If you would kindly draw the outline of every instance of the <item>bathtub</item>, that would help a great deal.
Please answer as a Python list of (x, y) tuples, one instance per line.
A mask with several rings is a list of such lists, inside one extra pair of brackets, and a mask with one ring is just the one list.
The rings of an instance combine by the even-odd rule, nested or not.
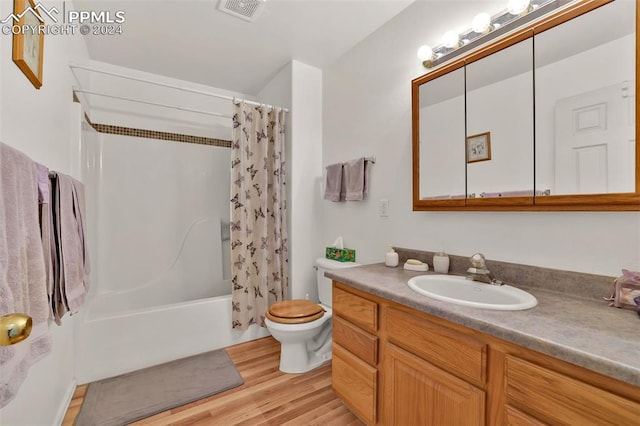
[[(254, 325), (244, 332), (233, 331), (231, 327), (231, 294), (155, 306), (148, 306), (131, 309), (132, 301), (130, 291), (117, 294), (98, 295), (92, 300), (85, 311), (75, 316), (75, 333), (76, 379), (79, 384), (95, 381), (196, 354), (268, 336), (268, 330)], [(147, 304), (158, 303), (154, 300)]]
[[(122, 273), (117, 267), (107, 271), (98, 261), (98, 268), (103, 273), (95, 273), (86, 304), (74, 318), (74, 338), (76, 381), (82, 384), (118, 375), (200, 353), (217, 349), (269, 335), (267, 329), (254, 326), (244, 332), (231, 331), (231, 279), (225, 279), (222, 265), (229, 256), (228, 240), (221, 244), (221, 220), (215, 217), (202, 217), (193, 220), (179, 241), (173, 259), (166, 268), (157, 267), (145, 280), (137, 281), (128, 273)], [(121, 253), (109, 249), (110, 256), (132, 255), (127, 251)], [(136, 255), (143, 259), (144, 253)]]

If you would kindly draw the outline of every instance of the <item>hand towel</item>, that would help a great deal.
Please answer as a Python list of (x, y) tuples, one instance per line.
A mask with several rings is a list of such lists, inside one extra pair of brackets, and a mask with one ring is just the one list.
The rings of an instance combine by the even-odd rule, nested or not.
[(368, 198), (369, 188), (369, 171), (372, 163), (370, 161), (364, 160), (364, 171), (363, 182), (364, 180), (363, 187), (363, 199), (364, 199)]
[(343, 183), (343, 163), (336, 163), (326, 167), (326, 181), (324, 199), (329, 200), (334, 202), (338, 202), (344, 199), (341, 195)]
[(351, 160), (345, 164), (344, 169), (346, 184), (346, 192), (345, 199), (348, 201), (358, 201), (364, 199), (365, 191), (365, 161), (364, 156), (355, 160)]
[(84, 303), (88, 289), (88, 278), (89, 266), (87, 245), (84, 235), (84, 218), (85, 214), (84, 203), (84, 187), (81, 183), (66, 175), (58, 173), (57, 198), (57, 208), (54, 213), (58, 223), (58, 252), (61, 268), (59, 290), (67, 309), (72, 313), (76, 313)]
[(48, 298), (49, 318), (54, 319), (51, 301), (53, 293), (53, 269), (50, 246), (52, 227), (51, 220), (51, 183), (48, 168), (40, 164), (36, 163), (37, 174), (38, 178), (38, 200), (40, 204), (40, 221), (41, 237), (43, 248), (43, 253), (45, 264), (45, 271), (47, 294)]
[(49, 202), (50, 197), (49, 186), (50, 183), (49, 178), (49, 171), (47, 167), (42, 165), (38, 163), (34, 163), (37, 171), (38, 187), (38, 200), (40, 203)]
[(17, 345), (6, 347), (0, 347), (0, 408), (4, 407), (14, 398), (26, 376), (30, 366), (49, 353), (51, 349), (51, 339), (47, 322), (49, 315), (47, 296), (45, 263), (39, 225), (38, 178), (36, 163), (24, 154), (0, 142), (0, 315), (18, 312), (30, 315), (33, 320), (33, 328), (29, 338)]

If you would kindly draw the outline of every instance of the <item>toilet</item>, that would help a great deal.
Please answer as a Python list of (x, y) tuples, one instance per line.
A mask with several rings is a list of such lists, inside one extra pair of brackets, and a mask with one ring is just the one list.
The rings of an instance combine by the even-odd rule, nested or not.
[(341, 262), (324, 258), (318, 258), (315, 263), (317, 272), (316, 277), (320, 304), (315, 303), (309, 300), (289, 300), (272, 304), (266, 314), (265, 323), (272, 336), (281, 343), (280, 371), (287, 373), (303, 373), (311, 370), (331, 359), (332, 333), (332, 280), (324, 276), (325, 271), (335, 269), (343, 269), (360, 265), (354, 262)]

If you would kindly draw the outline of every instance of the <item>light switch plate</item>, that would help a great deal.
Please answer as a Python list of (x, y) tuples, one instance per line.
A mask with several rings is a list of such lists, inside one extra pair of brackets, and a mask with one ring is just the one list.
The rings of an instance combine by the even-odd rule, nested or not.
[(379, 208), (379, 216), (382, 217), (388, 217), (389, 215), (389, 200), (387, 199), (380, 199)]

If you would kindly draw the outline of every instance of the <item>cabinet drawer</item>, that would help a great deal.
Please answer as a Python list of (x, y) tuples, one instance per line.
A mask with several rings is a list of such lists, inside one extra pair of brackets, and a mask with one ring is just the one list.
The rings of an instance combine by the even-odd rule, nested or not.
[(390, 340), (408, 350), (459, 377), (477, 383), (484, 384), (486, 380), (486, 360), (487, 344), (463, 334), (443, 327), (425, 319), (393, 308), (389, 308), (386, 317), (385, 325)]
[(507, 354), (505, 367), (506, 393), (508, 403), (517, 407), (539, 419), (552, 423), (577, 424), (602, 424), (621, 425), (640, 424), (640, 404), (556, 372)]
[(377, 396), (377, 370), (351, 354), (345, 349), (334, 343), (333, 348), (332, 371), (332, 385), (335, 392), (345, 403), (352, 411), (368, 424), (375, 424), (377, 416), (376, 398)]
[(532, 417), (527, 415), (516, 409), (508, 405), (505, 408), (505, 425), (510, 426), (545, 426), (545, 424)]
[(366, 332), (338, 316), (334, 314), (333, 321), (333, 341), (343, 347), (369, 364), (375, 366), (378, 360), (378, 337), (377, 337)]
[(378, 327), (378, 307), (377, 303), (371, 301), (338, 288), (334, 284), (333, 291), (333, 304), (332, 308), (334, 313), (358, 325), (368, 331), (375, 333)]

